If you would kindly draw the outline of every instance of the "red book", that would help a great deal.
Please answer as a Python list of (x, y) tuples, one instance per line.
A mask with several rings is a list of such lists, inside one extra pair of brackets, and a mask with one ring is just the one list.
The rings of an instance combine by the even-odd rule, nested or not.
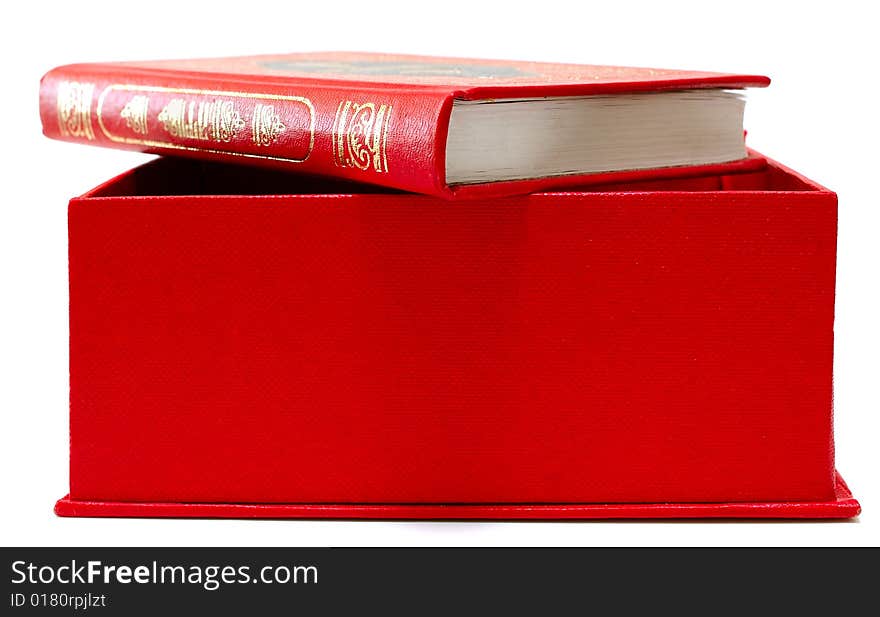
[(500, 196), (596, 182), (650, 176), (689, 175), (755, 169), (759, 162), (746, 157), (742, 134), (742, 98), (724, 90), (767, 85), (767, 77), (672, 70), (330, 52), (237, 58), (69, 65), (52, 70), (42, 80), (40, 110), (46, 136), (104, 146), (287, 168), (440, 196)]
[(56, 506), (60, 515), (149, 516), (531, 518), (735, 516), (850, 517), (860, 509), (835, 472), (832, 430), (832, 372), (837, 203), (835, 194), (773, 162), (756, 172), (606, 185), (560, 193), (449, 203), (435, 197), (361, 190), (349, 185), (236, 166), (163, 158), (127, 173), (69, 203), (71, 494)]

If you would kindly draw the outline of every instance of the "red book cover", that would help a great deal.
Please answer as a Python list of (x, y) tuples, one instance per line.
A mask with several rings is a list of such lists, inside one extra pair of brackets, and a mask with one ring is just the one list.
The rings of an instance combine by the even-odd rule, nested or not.
[(837, 204), (836, 195), (776, 163), (756, 172), (605, 185), (575, 191), (449, 203), (436, 197), (361, 189), (348, 184), (238, 166), (162, 158), (132, 171), (69, 203), (71, 495), (58, 504), (58, 513), (72, 515), (562, 518), (636, 516), (739, 516), (848, 517), (860, 510), (835, 472), (832, 424), (832, 373)]
[[(491, 197), (608, 181), (616, 172), (564, 175), (526, 180), (450, 185), (446, 180), (446, 144), (452, 107), (456, 100), (520, 99), (532, 97), (568, 97), (707, 88), (738, 88), (767, 85), (767, 77), (674, 70), (334, 52), (194, 60), (81, 64), (58, 67), (44, 76), (41, 85), (40, 110), (45, 135), (54, 138), (111, 147), (287, 168), (439, 196)], [(620, 171), (622, 179), (756, 169), (763, 162), (749, 158), (694, 167), (666, 167), (658, 170)]]

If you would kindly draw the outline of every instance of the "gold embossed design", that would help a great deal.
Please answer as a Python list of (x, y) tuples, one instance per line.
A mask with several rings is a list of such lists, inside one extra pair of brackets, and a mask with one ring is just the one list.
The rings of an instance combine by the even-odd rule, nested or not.
[(372, 168), (376, 173), (388, 173), (388, 166), (385, 146), (387, 139), (387, 129), (392, 107), (384, 104), (377, 105), (372, 102), (356, 103), (352, 101), (341, 101), (337, 109), (332, 134), (334, 162), (341, 167), (351, 167), (365, 171)]
[(173, 99), (162, 109), (157, 118), (167, 132), (175, 137), (187, 139), (220, 142), (229, 142), (239, 131), (245, 127), (245, 123), (231, 101), (218, 100), (206, 101), (187, 101), (183, 99)]
[(282, 122), (273, 105), (265, 105), (259, 103), (255, 105), (252, 121), (252, 139), (254, 144), (258, 146), (268, 146), (275, 142), (279, 136), (286, 130), (286, 126)]
[(94, 84), (71, 81), (61, 81), (57, 88), (57, 107), (60, 135), (67, 137), (83, 137), (89, 140), (93, 140), (95, 136), (92, 128), (90, 115)]
[[(195, 152), (201, 152), (291, 163), (300, 163), (307, 160), (314, 148), (316, 119), (314, 106), (308, 98), (291, 95), (266, 94), (234, 91), (207, 90), (153, 86), (145, 86), (134, 84), (114, 84), (104, 89), (98, 99), (96, 114), (99, 128), (110, 141), (149, 148), (161, 148)], [(181, 144), (170, 141), (137, 136), (120, 135), (113, 133), (104, 121), (103, 112), (108, 97), (120, 92), (154, 94), (160, 96), (169, 94), (186, 95), (193, 95), (205, 97), (222, 97), (235, 99), (271, 101), (302, 105), (308, 115), (309, 144), (306, 153), (300, 158), (274, 156), (262, 154), (230, 151), (207, 147), (199, 147)]]
[(136, 134), (146, 135), (148, 131), (148, 116), (149, 100), (148, 96), (136, 95), (125, 105), (120, 114), (125, 121), (126, 125)]

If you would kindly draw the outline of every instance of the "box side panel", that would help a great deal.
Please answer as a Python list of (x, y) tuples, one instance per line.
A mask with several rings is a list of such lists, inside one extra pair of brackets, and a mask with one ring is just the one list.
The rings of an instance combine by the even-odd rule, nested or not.
[(86, 199), (72, 201), (70, 213), (71, 341), (71, 498), (79, 500), (283, 503), (557, 503), (824, 500), (834, 496), (831, 438), (831, 387), (836, 201), (830, 193), (720, 193), (562, 194), (458, 204), (403, 196), (270, 198)]

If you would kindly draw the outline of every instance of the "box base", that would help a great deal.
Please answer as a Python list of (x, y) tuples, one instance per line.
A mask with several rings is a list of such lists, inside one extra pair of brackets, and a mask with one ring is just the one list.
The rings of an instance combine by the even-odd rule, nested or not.
[(284, 504), (184, 503), (117, 502), (71, 500), (68, 494), (56, 503), (55, 514), (65, 517), (219, 518), (252, 519), (387, 519), (433, 520), (538, 520), (731, 518), (768, 519), (848, 519), (858, 515), (862, 509), (838, 473), (835, 498), (829, 501), (811, 502), (675, 503), (591, 504)]

